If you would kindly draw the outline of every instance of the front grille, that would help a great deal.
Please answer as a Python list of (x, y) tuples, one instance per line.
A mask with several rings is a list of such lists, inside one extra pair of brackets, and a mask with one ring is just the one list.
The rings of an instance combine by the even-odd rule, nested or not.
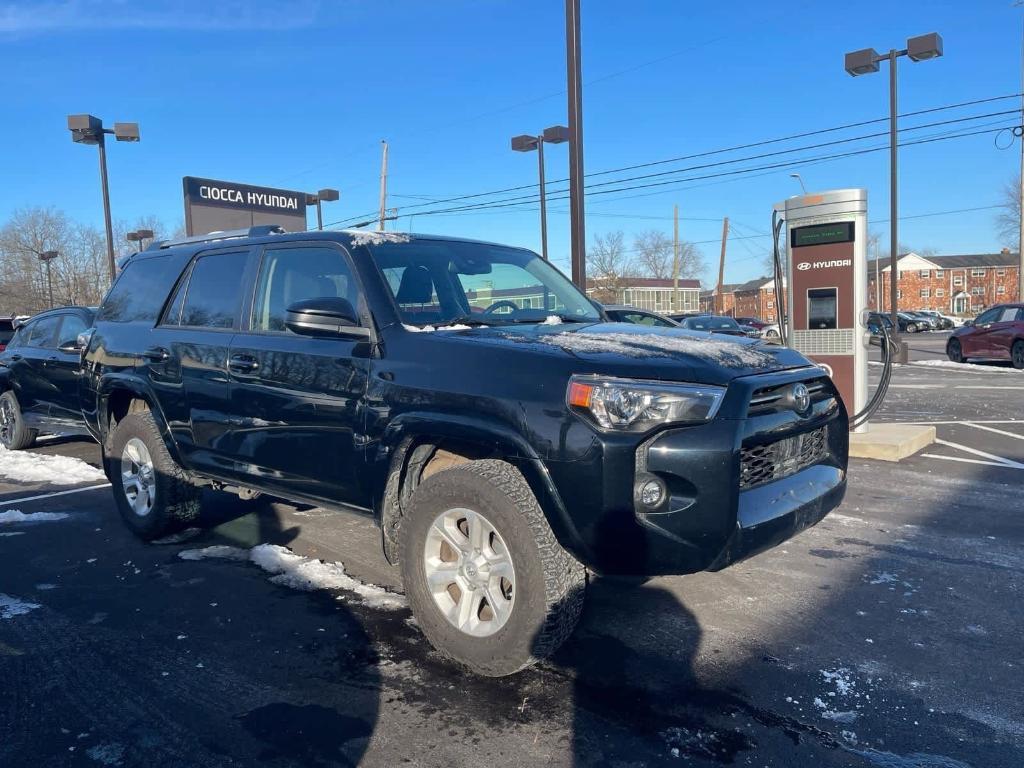
[(742, 490), (789, 476), (821, 461), (827, 454), (826, 428), (823, 427), (812, 431), (798, 434), (770, 443), (742, 449), (740, 486)]
[[(757, 389), (753, 392), (748, 407), (748, 416), (759, 415), (789, 409), (791, 401), (789, 397), (795, 382), (790, 383)], [(802, 381), (807, 387), (812, 404), (831, 399), (831, 390), (827, 385), (827, 378), (817, 378)]]

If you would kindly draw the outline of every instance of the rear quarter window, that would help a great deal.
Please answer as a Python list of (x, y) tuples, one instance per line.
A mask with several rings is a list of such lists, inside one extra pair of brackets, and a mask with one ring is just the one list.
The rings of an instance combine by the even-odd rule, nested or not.
[(155, 323), (169, 292), (174, 285), (187, 259), (181, 254), (160, 254), (153, 257), (132, 259), (119, 276), (104, 301), (97, 315), (97, 322), (144, 322)]

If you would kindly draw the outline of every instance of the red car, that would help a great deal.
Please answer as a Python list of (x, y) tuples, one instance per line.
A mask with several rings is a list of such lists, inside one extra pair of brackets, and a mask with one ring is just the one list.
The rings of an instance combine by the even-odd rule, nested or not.
[(956, 362), (965, 362), (971, 358), (981, 358), (1011, 361), (1015, 368), (1024, 369), (1024, 304), (1002, 304), (986, 310), (973, 321), (969, 321), (962, 327), (954, 331), (947, 344), (947, 355), (950, 360)]

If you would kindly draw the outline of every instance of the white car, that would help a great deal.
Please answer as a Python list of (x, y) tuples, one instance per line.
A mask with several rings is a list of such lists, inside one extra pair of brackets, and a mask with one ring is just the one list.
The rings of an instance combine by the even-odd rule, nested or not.
[(779, 323), (774, 323), (764, 326), (761, 330), (761, 338), (773, 341), (779, 341), (781, 338)]

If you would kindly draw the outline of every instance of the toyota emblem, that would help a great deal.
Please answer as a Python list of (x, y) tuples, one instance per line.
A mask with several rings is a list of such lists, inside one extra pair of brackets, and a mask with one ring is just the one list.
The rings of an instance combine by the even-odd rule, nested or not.
[(794, 410), (799, 414), (803, 415), (809, 411), (811, 403), (810, 393), (805, 385), (801, 383), (798, 383), (793, 386), (792, 393), (792, 401)]

